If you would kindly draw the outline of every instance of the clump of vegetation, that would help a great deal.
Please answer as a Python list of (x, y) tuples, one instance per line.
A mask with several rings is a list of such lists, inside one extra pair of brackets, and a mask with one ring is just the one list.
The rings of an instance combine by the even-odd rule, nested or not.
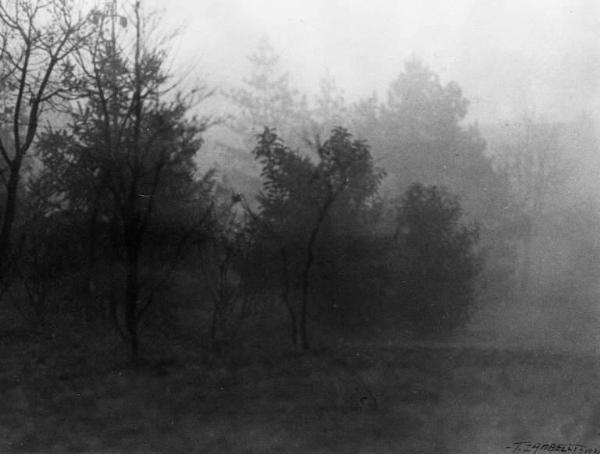
[[(530, 295), (559, 312), (566, 306), (584, 310), (559, 322), (585, 341), (595, 321), (600, 252), (596, 236), (598, 201), (572, 202), (585, 192), (566, 158), (568, 147), (595, 151), (591, 123), (565, 136), (563, 128), (530, 119), (494, 161), (476, 125), (465, 125), (469, 103), (456, 83), (445, 83), (416, 57), (408, 61), (381, 104), (375, 96), (349, 105), (332, 77), (325, 78), (313, 101), (297, 91), (266, 40), (249, 59), (254, 69), (239, 89), (222, 88), (233, 111), (226, 122), (203, 110), (212, 87), (182, 85), (169, 70), (171, 51), (138, 0), (79, 2), (72, 0), (0, 0), (0, 385), (5, 391), (0, 408), (0, 451), (88, 451), (215, 452), (320, 451), (324, 443), (334, 452), (388, 452), (391, 445), (403, 452), (488, 452), (490, 446), (465, 446), (464, 440), (481, 440), (459, 429), (472, 407), (491, 415), (497, 402), (513, 397), (490, 426), (491, 438), (503, 424), (515, 440), (533, 439), (527, 430), (548, 414), (582, 415), (564, 427), (547, 420), (547, 433), (561, 433), (570, 440), (596, 439), (595, 376), (584, 384), (572, 382), (572, 369), (594, 370), (594, 362), (544, 356), (530, 371), (518, 355), (427, 341), (450, 336), (469, 324), (480, 300), (490, 307), (510, 299), (531, 305)], [(542, 383), (540, 404), (531, 412), (512, 414), (524, 395), (536, 404), (535, 382)], [(548, 413), (546, 396), (569, 389), (570, 404)], [(588, 185), (596, 186), (598, 167), (590, 167)], [(67, 428), (57, 435), (58, 422)]]
[(398, 214), (397, 240), (398, 248), (396, 259), (397, 263), (396, 286), (398, 298), (415, 331), (421, 334), (434, 335), (448, 334), (465, 323), (471, 314), (474, 306), (474, 280), (480, 268), (480, 262), (476, 247), (478, 236), (477, 225), (467, 226), (461, 224), (462, 211), (458, 199), (442, 188), (415, 183), (409, 187), (402, 199)]
[[(375, 167), (368, 147), (365, 142), (353, 139), (350, 133), (343, 128), (335, 128), (328, 139), (317, 148), (317, 162), (288, 148), (274, 132), (267, 129), (258, 138), (258, 145), (253, 152), (263, 167), (262, 174), (265, 181), (263, 189), (258, 197), (260, 211), (256, 219), (259, 233), (264, 240), (260, 247), (267, 245), (273, 252), (271, 260), (279, 264), (277, 274), (282, 276), (282, 299), (290, 314), (292, 338), (295, 345), (303, 349), (309, 349), (307, 324), (313, 268), (319, 254), (318, 245), (328, 241), (322, 237), (324, 228), (331, 216), (358, 217), (371, 206), (383, 173)], [(346, 263), (349, 268), (354, 265)]]

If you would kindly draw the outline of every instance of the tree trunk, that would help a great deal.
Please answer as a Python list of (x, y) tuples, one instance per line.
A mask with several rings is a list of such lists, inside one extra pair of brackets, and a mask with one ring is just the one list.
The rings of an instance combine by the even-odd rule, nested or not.
[(301, 301), (299, 327), (299, 339), (300, 343), (299, 347), (304, 351), (308, 350), (310, 346), (307, 333), (307, 315), (308, 297), (310, 278), (310, 273), (314, 260), (314, 253), (313, 249), (321, 223), (320, 220), (311, 232), (307, 246), (307, 254), (305, 266), (302, 274), (301, 287)]
[(20, 159), (16, 158), (11, 165), (9, 180), (6, 186), (6, 196), (2, 222), (2, 226), (0, 232), (0, 263), (0, 280), (5, 277), (4, 265), (8, 262), (8, 257), (10, 253), (10, 244), (12, 229), (16, 215), (17, 204), (18, 200), (18, 186), (20, 178), (20, 169), (21, 163)]
[(297, 346), (304, 351), (309, 350), (310, 346), (308, 339), (307, 330), (307, 309), (308, 299), (309, 281), (309, 277), (310, 269), (312, 265), (312, 258), (311, 260), (311, 264), (307, 264), (307, 265), (303, 273), (302, 284), (302, 292), (300, 312), (298, 344)]
[(96, 261), (96, 248), (97, 226), (97, 207), (94, 207), (90, 217), (88, 229), (88, 254), (87, 267), (84, 285), (88, 296), (92, 297), (94, 292), (94, 286), (93, 279)]
[(313, 227), (310, 233), (306, 250), (306, 260), (304, 269), (302, 274), (301, 287), (301, 296), (300, 319), (299, 334), (300, 346), (303, 351), (309, 350), (310, 344), (308, 340), (307, 327), (307, 314), (308, 298), (310, 279), (310, 274), (314, 260), (314, 249), (318, 235), (324, 220), (329, 210), (335, 199), (335, 195), (331, 195), (326, 201), (318, 214)]
[(96, 262), (96, 247), (97, 225), (97, 207), (95, 206), (90, 216), (88, 228), (88, 245), (86, 269), (81, 286), (82, 293), (86, 300), (83, 304), (86, 321), (90, 321), (92, 318), (102, 314), (102, 307), (98, 305), (95, 297), (96, 290), (94, 282), (94, 274)]
[(127, 256), (127, 271), (126, 294), (125, 323), (130, 343), (132, 361), (136, 361), (138, 357), (139, 344), (138, 327), (138, 309), (137, 304), (139, 296), (139, 253), (137, 245), (132, 245), (128, 247)]
[(298, 330), (296, 312), (293, 307), (289, 298), (289, 286), (290, 288), (287, 260), (287, 256), (286, 252), (284, 248), (281, 249), (282, 269), (282, 293), (281, 297), (284, 304), (288, 310), (290, 318), (290, 331), (292, 341), (295, 348), (298, 344)]

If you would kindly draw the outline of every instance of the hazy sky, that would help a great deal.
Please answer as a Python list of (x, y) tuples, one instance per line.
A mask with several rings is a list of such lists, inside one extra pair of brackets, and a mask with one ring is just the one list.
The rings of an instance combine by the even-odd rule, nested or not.
[(291, 72), (293, 82), (304, 91), (315, 90), (319, 79), (328, 71), (333, 74), (350, 100), (376, 91), (384, 97), (388, 85), (402, 69), (404, 61), (412, 54), (418, 55), (440, 75), (443, 81), (456, 80), (471, 100), (471, 118), (483, 121), (510, 120), (528, 110), (554, 118), (574, 117), (585, 110), (593, 114), (600, 111), (600, 10), (593, 0), (368, 0), (146, 0), (147, 5), (162, 8), (168, 23), (182, 26), (183, 32), (178, 41), (178, 61), (187, 64), (192, 60), (200, 63), (195, 73), (220, 86), (236, 85), (249, 70), (246, 56), (254, 50), (260, 38), (266, 35), (280, 56), (282, 65)]

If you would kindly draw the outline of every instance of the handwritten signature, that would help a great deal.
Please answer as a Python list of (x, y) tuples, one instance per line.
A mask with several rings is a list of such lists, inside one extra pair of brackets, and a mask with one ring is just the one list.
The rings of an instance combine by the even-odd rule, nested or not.
[(580, 444), (571, 443), (567, 444), (563, 443), (543, 443), (527, 441), (522, 441), (520, 442), (513, 442), (511, 446), (507, 446), (506, 449), (510, 449), (514, 453), (529, 453), (533, 454), (545, 452), (579, 453), (582, 454), (600, 454), (600, 449), (587, 447)]

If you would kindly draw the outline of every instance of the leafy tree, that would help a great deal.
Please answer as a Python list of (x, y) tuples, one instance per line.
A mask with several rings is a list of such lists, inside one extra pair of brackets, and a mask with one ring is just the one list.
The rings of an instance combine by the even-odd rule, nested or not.
[(484, 155), (485, 143), (474, 127), (463, 127), (462, 123), (467, 113), (468, 103), (457, 84), (452, 82), (443, 85), (436, 74), (415, 58), (406, 63), (405, 70), (390, 86), (387, 103), (382, 107), (380, 120), (381, 130), (373, 133), (382, 133), (382, 141), (377, 142), (385, 156), (384, 161), (390, 170), (390, 176), (396, 179), (396, 187), (403, 191), (416, 180), (425, 184), (444, 185), (461, 196), (474, 216), (478, 216), (483, 208), (484, 202), (477, 200), (481, 191), (477, 190), (483, 182), (493, 181), (495, 177), (491, 160)]
[[(364, 127), (357, 127), (372, 144), (374, 155), (380, 164), (386, 168), (388, 176), (384, 184), (389, 200), (393, 200), (396, 194), (404, 193), (411, 184), (418, 181), (425, 185), (443, 186), (459, 197), (466, 217), (480, 224), (481, 247), (485, 250), (487, 259), (479, 281), (486, 300), (502, 299), (512, 284), (511, 275), (514, 269), (514, 250), (519, 238), (519, 227), (522, 223), (522, 213), (511, 192), (509, 179), (505, 172), (495, 169), (491, 157), (486, 154), (486, 145), (476, 125), (464, 124), (469, 104), (458, 85), (452, 82), (444, 84), (433, 71), (414, 57), (406, 63), (404, 70), (390, 86), (386, 102), (378, 107), (375, 100), (365, 101), (354, 108), (353, 119)], [(388, 228), (392, 231), (393, 217), (387, 217)]]
[[(328, 217), (337, 209), (343, 206), (351, 212), (357, 213), (362, 206), (369, 204), (376, 193), (382, 174), (374, 165), (366, 142), (353, 139), (349, 132), (342, 128), (335, 128), (328, 139), (318, 149), (318, 161), (314, 162), (287, 147), (272, 130), (266, 129), (259, 139), (254, 154), (262, 165), (264, 184), (263, 190), (259, 195), (261, 228), (266, 238), (272, 241), (281, 260), (283, 288), (283, 298), (287, 303), (292, 325), (292, 334), (295, 345), (302, 349), (308, 349), (307, 316), (311, 274), (317, 253), (317, 242)], [(298, 294), (295, 300), (292, 295), (294, 291)]]
[(396, 288), (406, 314), (415, 330), (420, 334), (437, 335), (447, 334), (468, 320), (473, 308), (473, 282), (479, 270), (479, 262), (476, 249), (479, 229), (475, 226), (465, 226), (460, 224), (462, 212), (458, 199), (442, 188), (415, 183), (409, 187), (402, 199), (398, 214), (397, 235), (398, 246), (396, 262), (398, 267)]
[[(163, 279), (155, 276), (145, 282), (142, 257), (151, 251), (159, 226), (167, 219), (174, 234), (173, 223), (195, 212), (190, 208), (200, 205), (202, 211), (210, 176), (197, 183), (194, 157), (202, 144), (201, 135), (205, 128), (205, 121), (187, 115), (194, 99), (172, 94), (167, 90), (169, 77), (163, 68), (165, 54), (163, 49), (146, 45), (142, 33), (144, 20), (136, 2), (133, 25), (134, 31), (132, 51), (119, 47), (114, 22), (110, 24), (112, 31), (110, 38), (104, 35), (104, 20), (117, 21), (115, 14), (100, 11), (96, 17), (99, 22), (98, 31), (88, 46), (77, 55), (80, 69), (86, 76), (86, 100), (69, 113), (69, 125), (65, 130), (49, 131), (43, 142), (42, 159), (51, 173), (45, 175), (56, 183), (57, 197), (64, 197), (64, 207), (90, 215), (90, 225), (95, 225), (95, 218), (105, 224), (114, 260), (122, 265), (125, 297), (121, 305), (116, 299), (112, 302), (116, 325), (129, 343), (133, 359), (137, 357), (139, 346), (139, 325), (151, 305), (155, 293)], [(184, 208), (190, 210), (184, 217), (180, 214)]]
[(347, 209), (347, 207), (334, 207), (325, 222), (317, 246), (318, 254), (315, 260), (312, 288), (317, 300), (313, 306), (316, 319), (329, 330), (335, 329), (338, 335), (356, 335), (365, 330), (377, 329), (388, 283), (386, 266), (390, 245), (389, 238), (382, 234), (380, 227), (383, 211), (383, 204), (378, 199), (371, 204), (357, 209)]

